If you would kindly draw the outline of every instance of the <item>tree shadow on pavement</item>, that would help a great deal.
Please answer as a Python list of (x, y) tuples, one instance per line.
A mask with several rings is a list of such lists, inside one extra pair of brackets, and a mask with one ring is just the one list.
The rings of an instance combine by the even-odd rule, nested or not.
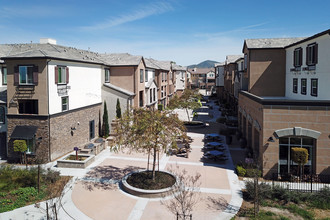
[(223, 211), (226, 209), (229, 203), (228, 204), (227, 200), (220, 196), (219, 198), (214, 198), (209, 196), (207, 199), (207, 205), (208, 209), (212, 210)]
[(111, 190), (115, 190), (118, 189), (117, 184), (118, 183), (120, 182), (123, 177), (129, 173), (143, 168), (135, 166), (128, 166), (124, 168), (120, 168), (113, 166), (109, 165), (107, 166), (98, 166), (94, 168), (86, 174), (84, 178), (82, 178), (82, 182), (84, 186), (87, 190), (92, 191), (95, 189)]

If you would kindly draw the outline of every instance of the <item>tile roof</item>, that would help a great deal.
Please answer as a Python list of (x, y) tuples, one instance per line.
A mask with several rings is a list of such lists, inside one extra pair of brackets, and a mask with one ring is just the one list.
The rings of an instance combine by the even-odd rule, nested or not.
[(214, 68), (196, 68), (196, 71), (193, 67), (193, 69), (188, 69), (189, 72), (193, 74), (205, 74), (211, 72), (211, 71), (214, 72)]
[(104, 63), (104, 64), (112, 66), (136, 66), (140, 64), (141, 60), (143, 60), (143, 57), (138, 55), (133, 55), (126, 53), (112, 53), (108, 54), (100, 54), (100, 58)]
[(104, 83), (104, 87), (105, 86), (109, 88), (124, 94), (128, 96), (135, 96), (135, 93), (133, 93), (120, 87), (114, 85), (110, 83)]
[(244, 41), (244, 45), (245, 45), (250, 49), (270, 48), (283, 48), (286, 46), (302, 40), (306, 38), (300, 37), (297, 38), (275, 38), (257, 39), (247, 39)]
[(175, 64), (172, 64), (172, 69), (174, 70), (176, 70), (181, 71), (179, 70), (183, 71), (186, 71), (187, 69), (187, 67)]
[(238, 60), (245, 57), (244, 56), (243, 54), (241, 55), (228, 55), (227, 54), (225, 63), (227, 64), (231, 63), (234, 63)]
[(150, 68), (160, 69), (163, 70), (170, 71), (171, 67), (171, 61), (161, 61), (150, 58), (148, 58), (144, 59), (149, 61), (146, 61), (146, 66)]
[(100, 59), (100, 55), (97, 53), (84, 50), (77, 49), (72, 47), (67, 47), (58, 45), (50, 44), (39, 44), (33, 43), (31, 44), (6, 44), (0, 45), (0, 57), (5, 58), (53, 58), (84, 62), (95, 63), (103, 63)]

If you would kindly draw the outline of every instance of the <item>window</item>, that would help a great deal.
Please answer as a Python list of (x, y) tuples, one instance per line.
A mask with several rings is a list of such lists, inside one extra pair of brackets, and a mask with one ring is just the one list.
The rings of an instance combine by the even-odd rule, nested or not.
[(298, 80), (299, 79), (295, 78), (293, 80), (293, 93), (297, 93), (298, 85)]
[(5, 111), (5, 107), (1, 106), (0, 107), (0, 123), (3, 124), (5, 123), (5, 118), (6, 112)]
[(3, 85), (7, 85), (7, 69), (8, 68), (4, 67), (2, 69), (2, 83)]
[(89, 122), (89, 138), (90, 140), (94, 138), (95, 136), (95, 121), (93, 120)]
[(27, 146), (27, 150), (26, 153), (31, 154), (33, 154), (35, 151), (35, 138), (31, 138), (33, 139), (27, 139), (26, 142)]
[(19, 66), (19, 84), (33, 84), (33, 66)]
[(318, 59), (318, 44), (314, 43), (309, 45), (308, 45), (306, 49), (306, 63), (308, 66), (312, 66), (316, 64)]
[(303, 79), (301, 79), (301, 94), (306, 95), (307, 91), (307, 79), (305, 78)]
[(18, 100), (19, 110), (19, 114), (38, 114), (38, 100)]
[(148, 71), (146, 69), (145, 74), (145, 82), (148, 82)]
[(302, 55), (303, 51), (302, 48), (296, 48), (294, 51), (294, 67), (301, 67), (302, 65)]
[(154, 87), (153, 92), (153, 101), (157, 100), (156, 99), (156, 89)]
[(55, 83), (58, 84), (68, 84), (69, 82), (69, 68), (65, 66), (55, 66)]
[(62, 111), (66, 111), (69, 110), (69, 103), (67, 95), (66, 97), (62, 97), (61, 101), (62, 99)]
[(143, 91), (140, 91), (139, 94), (139, 106), (142, 107), (143, 107)]
[(110, 82), (110, 70), (109, 69), (105, 69), (105, 82)]
[(311, 79), (311, 96), (317, 96), (318, 94), (318, 79)]
[(152, 94), (153, 90), (151, 88), (150, 91), (150, 103), (154, 102), (153, 101)]
[(140, 69), (140, 83), (141, 83), (145, 82), (143, 81), (144, 79), (144, 70), (142, 69)]
[(248, 58), (246, 53), (244, 56), (244, 70), (247, 70), (247, 66)]

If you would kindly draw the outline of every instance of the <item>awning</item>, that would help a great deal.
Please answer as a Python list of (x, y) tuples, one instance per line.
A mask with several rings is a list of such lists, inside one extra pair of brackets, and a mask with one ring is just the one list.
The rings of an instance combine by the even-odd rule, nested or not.
[(16, 126), (10, 137), (10, 138), (17, 139), (32, 139), (35, 135), (36, 132), (38, 128), (37, 126)]

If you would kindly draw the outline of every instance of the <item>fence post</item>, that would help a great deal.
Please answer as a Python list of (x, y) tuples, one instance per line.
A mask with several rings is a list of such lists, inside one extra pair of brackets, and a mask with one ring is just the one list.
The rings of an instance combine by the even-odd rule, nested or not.
[(311, 185), (311, 194), (313, 191), (313, 176), (311, 172), (311, 179), (310, 177), (311, 181), (310, 179)]
[(192, 220), (192, 214), (190, 214), (190, 220)]
[(179, 215), (177, 211), (177, 220), (179, 219)]

